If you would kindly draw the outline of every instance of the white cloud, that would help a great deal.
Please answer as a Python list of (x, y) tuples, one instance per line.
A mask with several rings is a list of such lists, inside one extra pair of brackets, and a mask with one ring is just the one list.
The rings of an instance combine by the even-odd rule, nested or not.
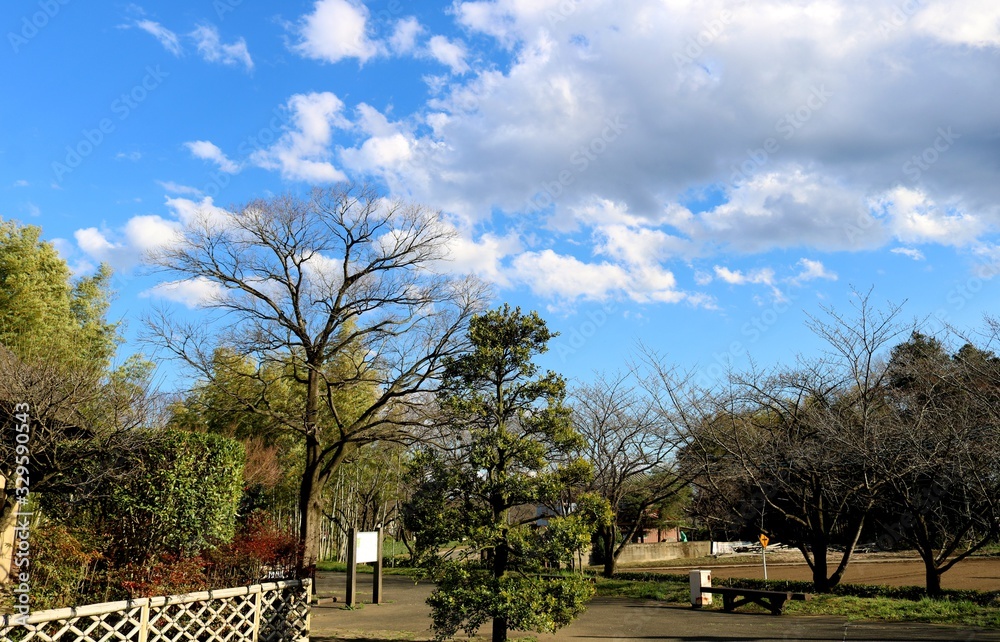
[(449, 243), (449, 256), (444, 268), (456, 273), (473, 273), (502, 287), (510, 286), (511, 282), (502, 266), (502, 260), (521, 251), (523, 246), (516, 232), (511, 232), (504, 236), (498, 236), (490, 233), (482, 234), (478, 240), (459, 234)]
[(298, 25), (298, 34), (301, 40), (294, 48), (299, 54), (309, 58), (335, 63), (346, 58), (357, 58), (362, 64), (379, 53), (378, 46), (368, 38), (367, 29), (368, 9), (361, 3), (348, 0), (317, 0), (312, 13), (303, 17)]
[(28, 181), (23, 179), (18, 179), (20, 180), (16, 180), (13, 184), (13, 187), (25, 187), (29, 186), (29, 182)]
[(163, 189), (170, 193), (194, 196), (201, 196), (202, 194), (201, 190), (197, 188), (181, 184), (171, 181), (156, 181)]
[(164, 219), (156, 215), (133, 216), (120, 231), (112, 232), (94, 227), (79, 229), (74, 234), (77, 245), (86, 255), (95, 261), (108, 263), (117, 271), (124, 272), (130, 270), (140, 263), (146, 253), (169, 245), (179, 238), (180, 226), (177, 222)]
[(218, 284), (203, 277), (167, 282), (159, 284), (142, 293), (142, 296), (160, 298), (183, 304), (190, 309), (194, 309), (202, 307), (224, 300), (227, 295), (225, 288)]
[(431, 57), (441, 63), (449, 67), (454, 74), (463, 74), (469, 70), (469, 66), (465, 61), (467, 54), (465, 46), (462, 42), (450, 40), (443, 36), (437, 35), (432, 37), (428, 43), (428, 52)]
[(800, 273), (789, 280), (790, 283), (797, 285), (810, 281), (820, 279), (834, 281), (838, 280), (838, 275), (830, 271), (819, 261), (803, 258), (797, 263), (802, 269)]
[(136, 21), (136, 26), (154, 36), (169, 52), (175, 56), (179, 56), (183, 51), (177, 34), (158, 23), (154, 21), (145, 19)]
[(136, 162), (141, 159), (142, 155), (141, 152), (135, 151), (130, 152), (118, 152), (115, 156), (115, 160), (126, 160), (132, 162)]
[(346, 175), (329, 161), (333, 155), (330, 149), (334, 127), (347, 129), (352, 125), (342, 116), (344, 105), (337, 96), (329, 92), (297, 94), (288, 99), (287, 108), (291, 113), (292, 126), (269, 148), (255, 152), (251, 157), (252, 162), (265, 169), (280, 170), (283, 177), (288, 180), (297, 180), (313, 183), (328, 183), (346, 180)]
[(211, 25), (199, 25), (190, 35), (196, 42), (198, 51), (207, 62), (218, 62), (225, 65), (238, 65), (242, 64), (247, 71), (251, 71), (254, 65), (243, 37), (231, 44), (225, 44), (221, 42), (220, 36), (217, 28)]
[[(475, 222), (492, 218), (497, 210), (516, 218), (552, 217), (540, 224), (562, 234), (583, 230), (603, 259), (628, 265), (648, 250), (660, 257), (704, 258), (726, 253), (759, 254), (778, 249), (827, 252), (872, 250), (894, 242), (938, 242), (955, 230), (963, 241), (991, 230), (1000, 217), (1000, 189), (986, 148), (969, 142), (991, 140), (998, 127), (994, 105), (1000, 82), (994, 51), (975, 43), (992, 42), (996, 8), (982, 0), (962, 0), (942, 6), (893, 0), (790, 2), (603, 0), (570, 3), (559, 0), (480, 0), (453, 4), (453, 18), (476, 37), (465, 37), (466, 51), (450, 60), (457, 70), (480, 57), (482, 35), (510, 51), (498, 64), (427, 79), (432, 96), (426, 107), (388, 132), (370, 133), (345, 153), (344, 164), (384, 180), (393, 190)], [(870, 203), (905, 180), (943, 208), (925, 219), (888, 216)], [(937, 146), (936, 131), (943, 126), (962, 136), (944, 152)], [(935, 159), (920, 175), (906, 170), (912, 158)], [(899, 96), (923, 96), (910, 110), (897, 110)], [(416, 37), (416, 49), (428, 57), (431, 43)], [(532, 196), (549, 194), (544, 206), (532, 206)], [(704, 190), (711, 196), (692, 203), (694, 190)], [(439, 35), (436, 44), (455, 44)], [(973, 26), (984, 34), (965, 34)]]
[(397, 21), (394, 27), (393, 33), (389, 40), (389, 45), (392, 51), (398, 55), (413, 53), (416, 48), (416, 38), (425, 30), (416, 18), (411, 16)]
[(903, 187), (897, 187), (872, 200), (872, 206), (875, 211), (886, 218), (887, 224), (897, 239), (905, 243), (936, 243), (944, 245), (963, 246), (971, 244), (990, 227), (983, 218), (967, 211), (957, 204), (947, 206), (938, 203), (922, 190)]
[(929, 3), (913, 16), (913, 23), (917, 29), (946, 43), (984, 48), (1000, 48), (1000, 5), (990, 0), (950, 0), (945, 4)]
[(774, 270), (769, 268), (763, 268), (750, 271), (746, 273), (739, 270), (731, 270), (723, 266), (715, 265), (714, 270), (715, 276), (726, 283), (733, 285), (760, 284), (773, 285), (775, 278)]
[(925, 255), (919, 250), (915, 248), (910, 248), (901, 247), (897, 248), (894, 248), (889, 251), (892, 253), (908, 257), (915, 261), (921, 261), (925, 260)]
[(234, 174), (238, 173), (241, 169), (239, 164), (229, 159), (222, 151), (219, 147), (209, 141), (193, 141), (184, 143), (185, 147), (196, 157), (203, 160), (207, 160), (214, 163), (225, 173)]
[(675, 277), (672, 273), (659, 267), (650, 265), (628, 269), (612, 263), (586, 263), (572, 256), (558, 254), (552, 250), (547, 249), (539, 252), (531, 251), (522, 253), (513, 259), (509, 275), (514, 282), (526, 285), (535, 295), (567, 301), (584, 300), (604, 300), (610, 297), (623, 295), (638, 303), (659, 302), (675, 303), (688, 298), (686, 294), (677, 290)]
[(225, 228), (231, 226), (233, 213), (214, 204), (213, 199), (206, 196), (200, 202), (184, 198), (165, 198), (165, 204), (174, 214), (182, 227), (188, 227), (195, 224), (206, 224), (214, 227)]

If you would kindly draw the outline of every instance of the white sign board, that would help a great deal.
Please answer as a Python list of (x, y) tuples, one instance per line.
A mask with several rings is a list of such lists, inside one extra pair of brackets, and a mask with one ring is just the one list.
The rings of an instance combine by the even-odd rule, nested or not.
[(357, 535), (357, 551), (355, 561), (357, 563), (375, 562), (378, 561), (378, 531), (360, 532)]

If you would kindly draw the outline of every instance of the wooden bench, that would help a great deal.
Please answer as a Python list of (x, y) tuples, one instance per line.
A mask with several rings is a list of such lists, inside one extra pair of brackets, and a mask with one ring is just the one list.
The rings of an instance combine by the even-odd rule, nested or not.
[(721, 594), (723, 598), (723, 610), (728, 613), (743, 605), (750, 603), (755, 603), (770, 610), (773, 615), (781, 615), (784, 603), (789, 600), (810, 600), (811, 594), (801, 593), (765, 590), (719, 587), (701, 587), (701, 593)]

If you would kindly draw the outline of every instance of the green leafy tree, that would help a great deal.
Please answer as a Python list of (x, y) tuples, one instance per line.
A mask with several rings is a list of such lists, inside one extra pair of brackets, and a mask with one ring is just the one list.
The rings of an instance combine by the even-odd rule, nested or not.
[[(454, 436), (451, 449), (422, 451), (411, 469), (419, 482), (403, 517), (416, 538), (422, 561), (431, 568), (438, 586), (428, 601), (432, 608), (433, 626), (438, 638), (452, 637), (461, 629), (472, 635), (491, 618), (493, 642), (506, 640), (508, 630), (553, 631), (571, 622), (584, 608), (594, 590), (581, 575), (544, 575), (544, 568), (570, 563), (573, 553), (588, 543), (596, 521), (609, 518), (606, 501), (583, 495), (569, 515), (541, 508), (557, 504), (564, 489), (588, 482), (590, 465), (575, 456), (582, 442), (572, 426), (563, 378), (551, 371), (540, 375), (531, 358), (546, 351), (552, 335), (536, 312), (526, 314), (506, 306), (472, 318), (470, 325), (471, 352), (447, 360), (441, 404)], [(438, 556), (440, 546), (457, 539), (461, 546), (446, 557)]]

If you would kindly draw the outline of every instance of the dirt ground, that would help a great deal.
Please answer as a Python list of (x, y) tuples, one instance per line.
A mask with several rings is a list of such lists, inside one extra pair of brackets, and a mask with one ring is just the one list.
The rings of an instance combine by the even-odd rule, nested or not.
[[(896, 556), (860, 555), (852, 559), (845, 574), (843, 582), (852, 583), (925, 586), (924, 564), (917, 558)], [(962, 561), (942, 576), (942, 587), (948, 589), (971, 589), (985, 591), (1000, 591), (1000, 557), (972, 558)], [(620, 567), (620, 571), (635, 570), (671, 573), (686, 573), (691, 569), (712, 569), (714, 577), (725, 578), (734, 577), (763, 578), (763, 570), (760, 555), (734, 555), (701, 560), (693, 564), (635, 568)], [(811, 572), (798, 552), (787, 552), (767, 555), (768, 579), (811, 580)]]

